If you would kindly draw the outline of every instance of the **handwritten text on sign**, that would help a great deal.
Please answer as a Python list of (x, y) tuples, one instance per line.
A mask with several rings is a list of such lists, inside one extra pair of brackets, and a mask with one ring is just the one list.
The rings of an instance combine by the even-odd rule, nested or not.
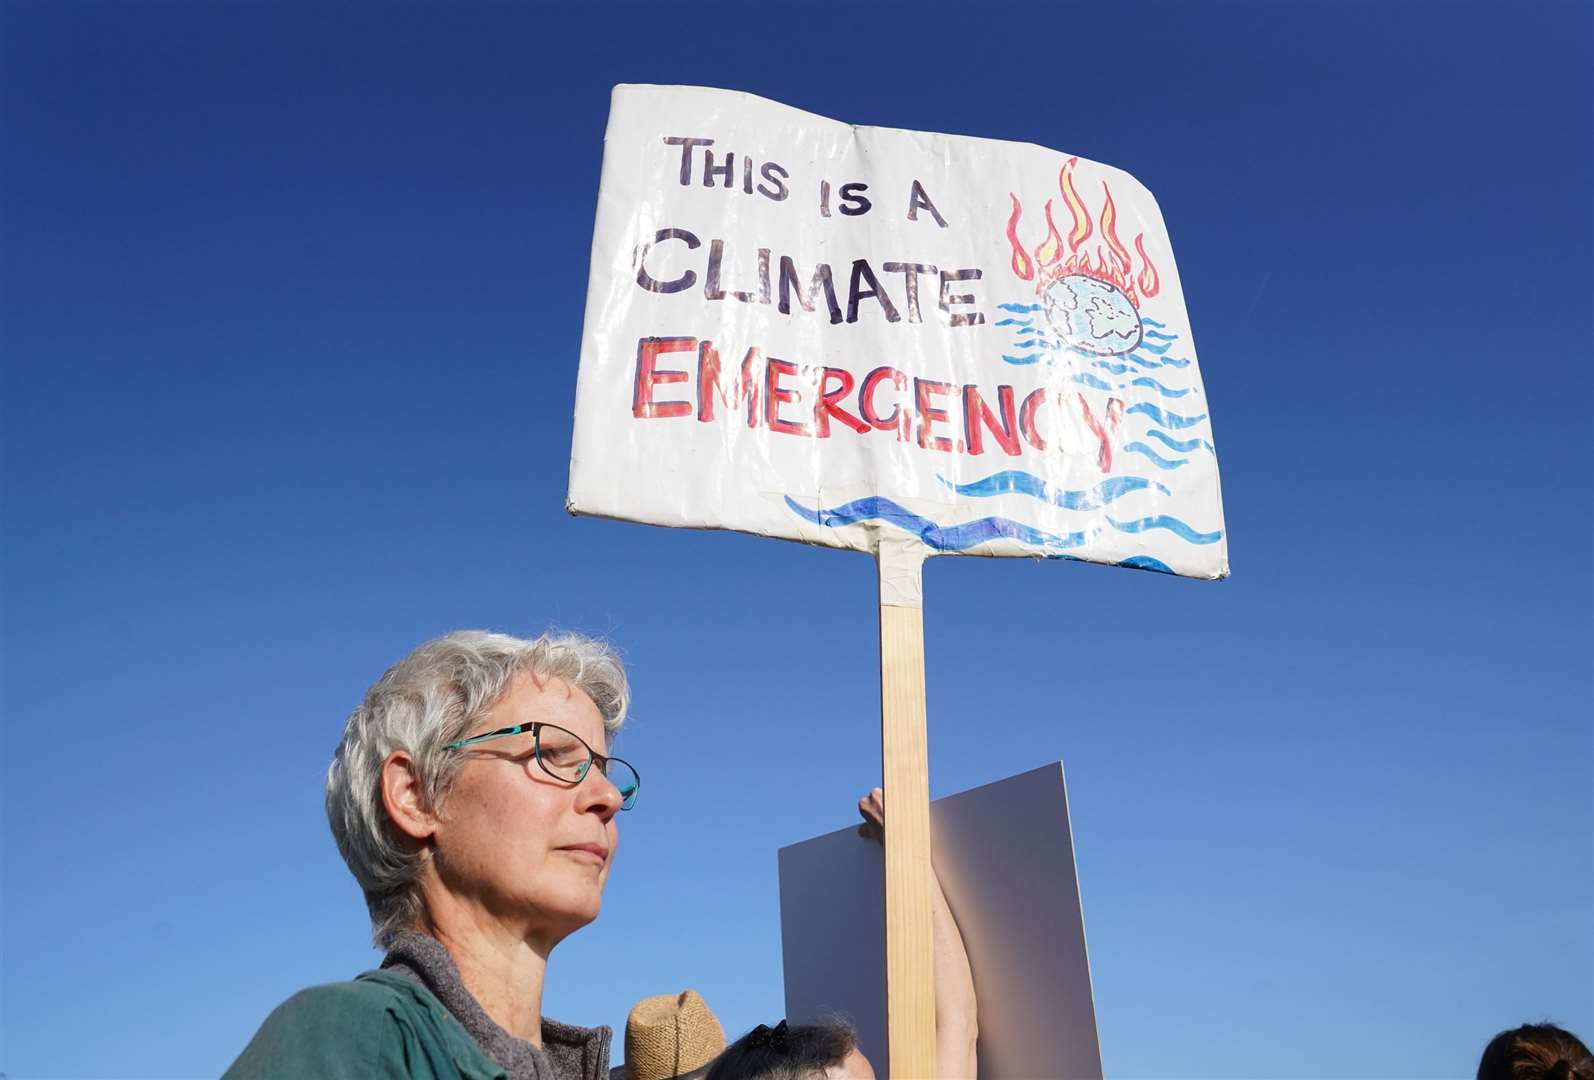
[(572, 510), (668, 525), (730, 528), (843, 547), (870, 548), (879, 532), (912, 534), (937, 551), (1071, 557), (1205, 577), (1227, 573), (1215, 450), (1176, 270), (1156, 203), (1128, 174), (1029, 145), (843, 125), (742, 94), (691, 88), (617, 87), (606, 142), (579, 384), (569, 500)]

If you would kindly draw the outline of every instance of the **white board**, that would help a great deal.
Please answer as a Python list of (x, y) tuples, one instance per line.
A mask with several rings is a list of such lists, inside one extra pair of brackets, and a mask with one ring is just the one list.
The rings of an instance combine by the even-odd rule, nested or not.
[[(1101, 1078), (1102, 1068), (1063, 771), (1056, 763), (931, 803), (934, 860), (969, 954), (979, 1005), (979, 1075), (982, 1080), (1034, 1080), (1039, 1077)], [(851, 827), (780, 849), (779, 856), (783, 956), (787, 1019), (796, 1024), (839, 1013), (855, 1023), (863, 1050), (881, 1077), (886, 1075), (882, 848)]]
[(1227, 575), (1227, 548), (1211, 419), (1169, 236), (1154, 198), (1135, 178), (1115, 168), (1030, 144), (845, 124), (742, 93), (691, 87), (616, 86), (612, 98), (591, 260), (567, 504), (570, 511), (672, 526), (730, 529), (872, 552), (881, 536), (915, 537), (932, 552), (1072, 558), (1206, 578)]

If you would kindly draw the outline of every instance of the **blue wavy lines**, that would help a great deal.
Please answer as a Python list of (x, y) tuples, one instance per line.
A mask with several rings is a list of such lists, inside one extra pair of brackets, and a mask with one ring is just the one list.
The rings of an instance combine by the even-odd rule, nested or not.
[(1193, 438), (1187, 441), (1175, 440), (1166, 433), (1154, 428), (1147, 430), (1146, 435), (1159, 441), (1171, 449), (1182, 452), (1191, 452), (1199, 447), (1211, 452), (1215, 452), (1212, 443), (1199, 438)]
[(1153, 387), (1163, 396), (1177, 398), (1185, 396), (1190, 393), (1190, 389), (1175, 389), (1165, 386), (1155, 379), (1148, 377), (1141, 377), (1133, 380), (1131, 385)]
[(1088, 491), (1057, 490), (1050, 487), (1042, 478), (1020, 470), (1006, 470), (967, 484), (956, 484), (938, 476), (942, 483), (962, 496), (987, 497), (1010, 493), (1024, 494), (1050, 503), (1063, 509), (1091, 511), (1099, 509), (1132, 492), (1153, 488), (1165, 495), (1172, 494), (1164, 485), (1138, 477), (1126, 476), (1109, 478)]
[(1073, 381), (1096, 389), (1108, 391), (1115, 389), (1113, 385), (1089, 373), (1078, 373), (1073, 376)]
[(1181, 429), (1193, 426), (1206, 420), (1207, 414), (1201, 414), (1191, 417), (1169, 412), (1165, 413), (1158, 406), (1147, 403), (1138, 403), (1127, 408), (1128, 413), (1140, 413), (1148, 416), (1156, 423), (1166, 428)]
[(1168, 351), (1172, 346), (1172, 339), (1159, 345), (1142, 340), (1139, 347), (1160, 357)]
[(996, 306), (1002, 310), (1017, 313), (1025, 313), (1039, 311), (1042, 309), (1042, 304), (1037, 304), (1023, 305), (1019, 304), (1003, 303)]
[[(1156, 331), (1148, 331), (1144, 336), (1162, 341), (1170, 341), (1177, 340), (1178, 335), (1170, 335), (1154, 332)], [(1161, 326), (1162, 324), (1153, 323), (1148, 320), (1143, 320), (1144, 325)]]
[(1127, 365), (1114, 363), (1104, 360), (1093, 361), (1092, 366), (1102, 368), (1115, 375), (1121, 375), (1127, 372), (1129, 369)]
[(1031, 326), (1034, 320), (1011, 318), (1005, 318), (992, 324), (998, 327), (1018, 325), (1019, 326)]
[(1001, 359), (1009, 364), (1018, 365), (1025, 365), (1032, 364), (1041, 359), (1041, 353), (1032, 353), (1019, 357), (1003, 354)]
[(1163, 562), (1151, 556), (1142, 555), (1130, 557), (1115, 564), (1121, 567), (1144, 570), (1168, 574), (1174, 574), (1173, 570)]
[(1108, 517), (1108, 521), (1114, 528), (1127, 533), (1138, 533), (1151, 529), (1167, 529), (1190, 543), (1205, 545), (1217, 542), (1223, 535), (1221, 531), (1206, 533), (1198, 532), (1179, 519), (1166, 515), (1157, 515), (1130, 522), (1120, 522)]
[(1135, 441), (1124, 445), (1125, 452), (1136, 453), (1143, 455), (1159, 468), (1166, 470), (1175, 469), (1188, 463), (1188, 459), (1166, 459), (1142, 442)]
[(1133, 362), (1141, 367), (1151, 369), (1162, 367), (1169, 367), (1181, 369), (1189, 366), (1190, 360), (1181, 358), (1171, 357), (1155, 360), (1132, 353), (1127, 357)]
[(1165, 329), (1167, 325), (1149, 318), (1142, 317), (1141, 321), (1144, 325), (1160, 329)]
[(1017, 336), (1033, 335), (1041, 333), (1040, 329), (1030, 326), (1019, 330), (1015, 332)]
[(1061, 536), (1053, 535), (1006, 518), (988, 517), (952, 526), (941, 526), (887, 499), (876, 496), (864, 498), (830, 509), (809, 509), (787, 496), (784, 501), (795, 512), (810, 522), (827, 527), (839, 527), (869, 521), (884, 521), (916, 535), (926, 544), (939, 551), (963, 551), (983, 542), (1000, 538), (1014, 539), (1031, 546), (1059, 550), (1080, 546), (1086, 538), (1082, 531)]

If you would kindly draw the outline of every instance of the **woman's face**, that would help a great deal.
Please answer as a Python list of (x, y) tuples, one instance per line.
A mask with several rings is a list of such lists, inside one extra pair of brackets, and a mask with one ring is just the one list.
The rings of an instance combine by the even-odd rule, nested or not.
[[(595, 918), (617, 843), (617, 816), (622, 796), (597, 767), (590, 768), (582, 781), (574, 785), (560, 781), (542, 769), (533, 756), (533, 736), (528, 732), (461, 749), (467, 758), (443, 802), (433, 843), (438, 880), (456, 899), (530, 939), (542, 939), (549, 947)], [(552, 723), (577, 735), (599, 753), (606, 753), (607, 739), (600, 713), (588, 696), (558, 678), (540, 684), (527, 674), (516, 675), (502, 698), (468, 736), (531, 722)]]

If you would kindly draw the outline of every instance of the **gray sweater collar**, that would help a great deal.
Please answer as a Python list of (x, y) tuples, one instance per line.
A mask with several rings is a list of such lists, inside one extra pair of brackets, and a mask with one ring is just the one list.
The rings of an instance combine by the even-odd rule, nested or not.
[(417, 980), (434, 994), (467, 1031), (486, 1055), (504, 1069), (510, 1080), (605, 1080), (612, 1034), (610, 1027), (584, 1028), (542, 1018), (543, 1049), (506, 1031), (487, 1014), (462, 983), (457, 966), (444, 946), (429, 935), (406, 930), (393, 940), (381, 967)]

